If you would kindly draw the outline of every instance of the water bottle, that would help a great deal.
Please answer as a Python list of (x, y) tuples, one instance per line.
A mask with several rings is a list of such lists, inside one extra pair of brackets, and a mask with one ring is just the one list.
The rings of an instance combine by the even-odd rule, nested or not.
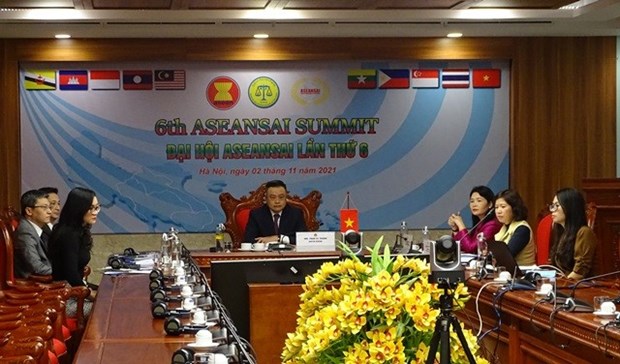
[(408, 230), (406, 221), (402, 221), (401, 223), (400, 230), (400, 235), (401, 243), (405, 243), (407, 242), (408, 234)]
[(482, 232), (477, 235), (477, 237), (478, 267), (481, 277), (481, 278), (485, 278), (482, 276), (486, 275), (486, 267), (488, 252), (488, 248), (487, 239)]
[(222, 251), (223, 249), (224, 232), (225, 226), (221, 223), (216, 226), (215, 235), (215, 239), (216, 247), (217, 251)]
[(429, 254), (430, 252), (431, 239), (430, 238), (428, 228), (429, 227), (425, 226), (422, 232), (422, 252), (425, 254)]

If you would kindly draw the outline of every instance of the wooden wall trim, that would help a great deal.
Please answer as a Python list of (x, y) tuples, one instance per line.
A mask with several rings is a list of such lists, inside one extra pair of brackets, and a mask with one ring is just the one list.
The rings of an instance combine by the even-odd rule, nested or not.
[(616, 156), (615, 87), (616, 37), (501, 38), (371, 38), (235, 39), (72, 39), (68, 40), (14, 39), (2, 40), (0, 52), (2, 75), (0, 95), (1, 119), (0, 167), (5, 173), (0, 189), (0, 206), (18, 203), (20, 191), (18, 69), (21, 62), (46, 61), (272, 61), (301, 60), (305, 61), (366, 59), (457, 60), (486, 59), (511, 61), (510, 161), (510, 185), (522, 194), (531, 211), (530, 222), (534, 222), (536, 212), (552, 199), (554, 191), (563, 186), (580, 186), (582, 178), (615, 177)]

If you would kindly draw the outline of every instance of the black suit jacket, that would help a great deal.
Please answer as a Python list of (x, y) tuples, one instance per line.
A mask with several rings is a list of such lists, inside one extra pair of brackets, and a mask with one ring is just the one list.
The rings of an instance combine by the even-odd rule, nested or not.
[[(271, 236), (276, 234), (273, 221), (272, 215), (267, 205), (264, 205), (251, 211), (249, 217), (248, 223), (245, 230), (244, 241), (253, 243), (257, 237)], [(280, 214), (279, 225), (279, 234), (288, 236), (291, 244), (296, 244), (296, 232), (302, 232), (307, 230), (302, 210), (287, 204)]]

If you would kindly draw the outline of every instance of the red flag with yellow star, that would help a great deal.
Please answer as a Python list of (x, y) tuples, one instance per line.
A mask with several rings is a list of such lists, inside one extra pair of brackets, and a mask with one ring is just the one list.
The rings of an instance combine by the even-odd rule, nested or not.
[(358, 209), (340, 209), (340, 228), (343, 233), (349, 230), (359, 231), (359, 226)]

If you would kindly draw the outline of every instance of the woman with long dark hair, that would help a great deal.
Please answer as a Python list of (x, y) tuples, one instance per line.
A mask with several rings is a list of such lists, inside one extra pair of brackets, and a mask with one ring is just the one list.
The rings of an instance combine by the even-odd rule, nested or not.
[(87, 188), (76, 187), (68, 194), (65, 204), (62, 209), (58, 222), (54, 227), (49, 243), (49, 252), (54, 280), (64, 280), (73, 286), (82, 286), (86, 285), (83, 279), (84, 268), (90, 262), (92, 245), (91, 228), (96, 221), (100, 208), (95, 192)]
[(553, 221), (553, 228), (551, 241), (552, 245), (550, 255), (552, 264), (558, 267), (566, 274), (568, 278), (578, 280), (583, 278), (591, 272), (597, 244), (597, 240), (593, 231), (588, 227), (587, 222), (585, 200), (581, 193), (573, 188), (564, 188), (557, 191), (552, 203), (549, 207)]
[(469, 205), (472, 216), (472, 229), (467, 229), (461, 216), (457, 214), (453, 214), (449, 217), (448, 222), (452, 229), (454, 240), (460, 241), (460, 247), (463, 252), (470, 253), (477, 253), (477, 235), (482, 232), (487, 239), (491, 238), (500, 230), (501, 225), (495, 216), (494, 209), (494, 193), (489, 187), (481, 185), (473, 187), (470, 193)]

